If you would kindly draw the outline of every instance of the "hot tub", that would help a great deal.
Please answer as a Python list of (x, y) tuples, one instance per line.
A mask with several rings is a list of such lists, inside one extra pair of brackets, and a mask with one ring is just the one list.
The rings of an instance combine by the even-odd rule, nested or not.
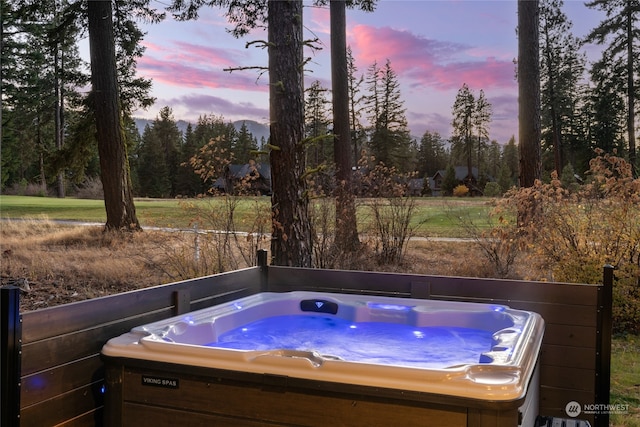
[(533, 425), (537, 410), (537, 363), (544, 327), (543, 319), (537, 314), (499, 305), (309, 292), (262, 293), (228, 303), (138, 327), (108, 342), (101, 351), (107, 368), (106, 425), (194, 425), (218, 422), (222, 425), (327, 425), (411, 425)]

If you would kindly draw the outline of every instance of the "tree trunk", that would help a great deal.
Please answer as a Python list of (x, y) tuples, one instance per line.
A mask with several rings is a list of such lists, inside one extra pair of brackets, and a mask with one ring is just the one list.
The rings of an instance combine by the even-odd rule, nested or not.
[(629, 159), (634, 177), (638, 176), (636, 151), (635, 128), (635, 106), (634, 69), (634, 41), (633, 12), (633, 8), (631, 4), (627, 4), (627, 20), (626, 24), (627, 40), (627, 88), (628, 106), (627, 123), (629, 146)]
[(350, 153), (351, 141), (349, 117), (349, 94), (347, 64), (346, 37), (346, 0), (330, 0), (331, 66), (333, 101), (334, 151), (334, 158), (336, 170), (335, 204), (336, 210), (336, 232), (335, 239), (337, 247), (340, 251), (349, 252), (355, 251), (359, 246), (353, 185)]
[(268, 0), (268, 41), (270, 100), (270, 143), (272, 147), (270, 154), (272, 178), (272, 264), (285, 266), (312, 267), (312, 241), (307, 188), (304, 178), (305, 168), (305, 155), (303, 143), (304, 133), (303, 41), (302, 0)]
[(90, 45), (91, 75), (93, 103), (96, 121), (98, 148), (107, 220), (105, 226), (105, 230), (140, 230), (140, 226), (137, 218), (133, 201), (130, 173), (120, 109), (118, 92), (114, 34), (111, 1), (89, 0), (88, 5), (89, 41)]
[[(55, 118), (54, 122), (55, 126), (55, 133), (56, 147), (58, 150), (62, 150), (64, 143), (64, 80), (62, 76), (64, 69), (64, 56), (61, 50), (57, 47), (55, 54), (54, 64), (55, 76), (55, 97), (56, 101), (55, 114)], [(64, 171), (62, 170), (57, 173), (57, 183), (56, 190), (58, 198), (65, 198)]]
[(540, 117), (540, 76), (539, 53), (539, 0), (518, 0), (518, 51), (519, 119), (520, 173), (520, 187), (531, 187), (541, 175), (541, 160), (540, 137), (541, 128)]
[[(519, 117), (520, 178), (520, 184), (522, 188), (534, 186), (536, 180), (541, 178), (541, 153), (540, 142), (541, 132), (540, 101), (540, 74), (539, 51), (539, 0), (518, 0), (518, 53)], [(527, 202), (519, 206), (517, 221), (520, 227), (530, 227), (537, 217), (539, 212), (540, 206), (536, 199), (532, 197)]]

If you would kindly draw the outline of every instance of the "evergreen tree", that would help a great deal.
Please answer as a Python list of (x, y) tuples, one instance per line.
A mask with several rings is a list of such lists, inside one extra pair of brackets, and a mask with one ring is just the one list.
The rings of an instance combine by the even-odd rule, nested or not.
[(617, 153), (621, 155), (626, 152), (625, 139), (625, 100), (623, 94), (619, 89), (622, 75), (612, 66), (612, 62), (604, 58), (592, 65), (591, 74), (591, 79), (595, 86), (592, 90), (588, 102), (591, 119), (589, 125), (591, 149), (599, 148), (610, 154)]
[(489, 124), (492, 119), (492, 105), (490, 104), (485, 96), (484, 91), (481, 89), (475, 104), (475, 109), (472, 116), (473, 120), (474, 133), (477, 139), (476, 145), (477, 163), (478, 171), (479, 175), (486, 174), (485, 159), (485, 154), (488, 147), (489, 139)]
[[(12, 160), (3, 161), (7, 168), (5, 178), (11, 182), (16, 173), (29, 181), (38, 178), (44, 195), (47, 190), (47, 184), (55, 182), (58, 196), (63, 197), (65, 193), (65, 179), (74, 177), (65, 173), (65, 158), (59, 155), (73, 121), (64, 122), (78, 107), (81, 97), (80, 90), (87, 82), (87, 76), (82, 71), (84, 66), (80, 59), (76, 42), (80, 30), (77, 25), (60, 26), (62, 10), (69, 2), (21, 0), (10, 4), (2, 0), (2, 59), (3, 127), (15, 130), (9, 134), (19, 136), (16, 142), (4, 139), (2, 147), (3, 158)], [(26, 151), (20, 154), (17, 150)]]
[(351, 133), (351, 140), (353, 147), (353, 151), (352, 166), (357, 165), (362, 155), (361, 151), (366, 143), (366, 132), (361, 120), (364, 109), (363, 104), (365, 100), (365, 96), (362, 92), (361, 88), (364, 81), (364, 75), (356, 76), (358, 70), (355, 64), (351, 49), (347, 47), (347, 63), (348, 71), (347, 71), (349, 90), (349, 109)]
[(308, 140), (306, 148), (307, 156), (307, 163), (309, 167), (316, 168), (321, 165), (325, 165), (333, 163), (333, 145), (328, 136), (331, 121), (329, 115), (329, 102), (326, 97), (327, 89), (322, 87), (320, 82), (316, 80), (311, 85), (306, 91), (305, 114), (305, 137)]
[(230, 122), (226, 122), (222, 116), (208, 115), (202, 115), (197, 120), (195, 129), (193, 131), (193, 136), (198, 149), (208, 143), (211, 139), (215, 139), (219, 140), (218, 147), (224, 152), (228, 154), (228, 160), (232, 163), (236, 161), (235, 157), (233, 153), (235, 144), (238, 136), (234, 125)]
[(571, 144), (573, 149), (577, 149), (576, 131), (575, 126), (577, 112), (578, 82), (583, 74), (585, 61), (584, 56), (579, 54), (579, 41), (570, 33), (572, 24), (562, 11), (563, 0), (542, 0), (540, 7), (540, 48), (541, 100), (542, 148), (553, 152), (553, 169), (560, 173), (565, 163), (565, 152), (570, 151), (564, 146)]
[(504, 147), (502, 154), (502, 164), (506, 165), (509, 173), (509, 177), (511, 181), (507, 188), (500, 186), (505, 190), (518, 183), (519, 181), (519, 148), (515, 141), (515, 136), (512, 136)]
[(452, 110), (453, 118), (452, 124), (453, 128), (452, 137), (452, 157), (456, 162), (460, 161), (467, 165), (468, 172), (467, 176), (472, 177), (474, 142), (472, 137), (474, 129), (474, 116), (476, 109), (476, 102), (473, 93), (466, 83), (458, 91)]
[(593, 29), (587, 37), (587, 41), (594, 41), (600, 44), (605, 44), (610, 37), (611, 41), (603, 53), (603, 62), (611, 62), (612, 67), (623, 77), (623, 85), (621, 89), (626, 90), (626, 105), (627, 121), (626, 126), (629, 151), (629, 159), (634, 171), (634, 175), (637, 176), (636, 142), (635, 130), (636, 126), (635, 117), (635, 110), (638, 96), (637, 92), (640, 65), (640, 56), (637, 51), (640, 38), (640, 0), (593, 0), (584, 4), (588, 7), (606, 12), (606, 19)]
[(154, 126), (146, 125), (143, 133), (141, 145), (138, 156), (137, 167), (139, 182), (137, 191), (140, 196), (156, 198), (166, 198), (171, 196), (171, 178), (168, 165), (165, 158), (163, 142)]
[(453, 195), (453, 189), (460, 184), (456, 178), (455, 168), (451, 165), (449, 165), (446, 170), (441, 186), (442, 196), (449, 196)]
[(401, 98), (400, 87), (396, 73), (392, 68), (389, 59), (383, 68), (378, 68), (376, 62), (371, 66), (366, 80), (369, 86), (369, 95), (366, 102), (371, 128), (369, 143), (370, 150), (376, 161), (397, 169), (402, 172), (406, 172), (409, 168), (410, 149), (411, 139), (405, 114), (404, 103)]
[(234, 157), (237, 159), (238, 163), (244, 164), (255, 158), (255, 153), (258, 148), (256, 139), (249, 131), (246, 125), (246, 122), (243, 122), (240, 129), (237, 133), (237, 135), (233, 149)]
[(195, 137), (193, 126), (189, 123), (185, 132), (184, 139), (184, 143), (180, 152), (176, 182), (176, 189), (177, 195), (191, 196), (191, 197), (199, 195), (204, 192), (204, 188), (203, 183), (199, 175), (195, 173), (191, 165), (190, 161), (197, 153), (200, 146)]
[(514, 184), (514, 180), (511, 176), (511, 172), (510, 169), (506, 163), (502, 163), (500, 166), (497, 181), (501, 191), (503, 193), (507, 191), (512, 188)]
[(417, 168), (419, 176), (426, 177), (432, 177), (437, 171), (445, 169), (449, 160), (448, 158), (444, 141), (438, 132), (432, 132), (427, 129), (421, 138), (417, 158), (418, 161)]
[(158, 117), (154, 120), (152, 128), (155, 138), (159, 140), (161, 144), (163, 159), (167, 169), (169, 176), (170, 185), (168, 195), (173, 198), (177, 193), (176, 190), (177, 186), (176, 182), (179, 163), (179, 154), (181, 150), (183, 142), (182, 135), (173, 116), (172, 111), (167, 105), (160, 110)]
[(497, 179), (502, 165), (502, 150), (500, 144), (495, 140), (493, 140), (488, 148), (486, 158), (486, 173), (494, 179)]

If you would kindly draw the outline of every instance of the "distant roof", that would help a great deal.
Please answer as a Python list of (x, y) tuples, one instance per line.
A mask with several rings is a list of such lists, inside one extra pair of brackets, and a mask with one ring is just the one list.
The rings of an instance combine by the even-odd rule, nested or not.
[(248, 163), (246, 164), (232, 164), (228, 165), (228, 169), (231, 176), (241, 179), (250, 174), (253, 168), (255, 168), (261, 176), (267, 179), (271, 179), (271, 171), (270, 164), (266, 163), (254, 163), (252, 164)]
[[(468, 175), (468, 166), (455, 166), (454, 168), (456, 181), (463, 181)], [(474, 178), (478, 179), (478, 171), (477, 167), (472, 167), (472, 174)], [(446, 170), (440, 170), (435, 173), (444, 177), (446, 174)]]

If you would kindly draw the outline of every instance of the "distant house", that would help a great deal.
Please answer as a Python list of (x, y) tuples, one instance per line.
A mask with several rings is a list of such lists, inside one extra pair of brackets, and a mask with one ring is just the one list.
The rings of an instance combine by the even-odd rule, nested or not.
[[(461, 185), (466, 185), (471, 191), (471, 195), (482, 195), (481, 191), (477, 188), (478, 178), (478, 171), (477, 167), (473, 167), (471, 177), (468, 173), (468, 167), (464, 166), (456, 166), (454, 168), (456, 181)], [(446, 175), (447, 170), (438, 170), (430, 180), (431, 190), (432, 195), (437, 196), (442, 196), (442, 184)]]
[(231, 164), (226, 167), (222, 176), (217, 179), (213, 186), (217, 190), (229, 194), (238, 194), (271, 195), (271, 169), (269, 163), (257, 163), (253, 160), (246, 164)]
[(429, 189), (427, 179), (417, 178), (413, 178), (408, 181), (408, 192), (410, 196), (421, 196), (425, 195), (428, 189)]

